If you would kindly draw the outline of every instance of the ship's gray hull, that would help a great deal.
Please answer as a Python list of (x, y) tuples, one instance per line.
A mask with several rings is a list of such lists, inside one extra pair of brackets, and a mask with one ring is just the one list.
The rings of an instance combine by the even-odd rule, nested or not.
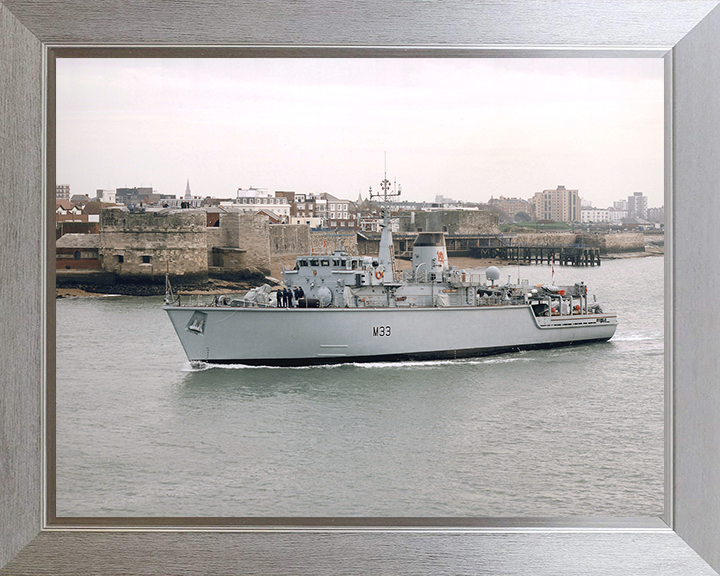
[(189, 360), (215, 363), (284, 366), (360, 362), (472, 357), (509, 351), (570, 345), (611, 339), (616, 329), (615, 315), (590, 315), (535, 318), (530, 306), (515, 306), (427, 308), (356, 308), (299, 309), (165, 306)]

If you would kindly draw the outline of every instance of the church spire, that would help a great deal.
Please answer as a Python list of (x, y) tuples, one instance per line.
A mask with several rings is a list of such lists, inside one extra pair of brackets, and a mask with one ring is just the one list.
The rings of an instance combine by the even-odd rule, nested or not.
[(189, 183), (189, 179), (188, 178), (187, 182), (185, 194), (185, 200), (192, 200), (192, 197)]

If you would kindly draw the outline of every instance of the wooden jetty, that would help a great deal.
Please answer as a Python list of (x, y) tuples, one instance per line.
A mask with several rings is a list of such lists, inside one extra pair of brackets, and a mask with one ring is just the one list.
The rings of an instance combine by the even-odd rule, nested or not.
[[(476, 234), (446, 234), (446, 244), (448, 256), (468, 256), (480, 259), (489, 259), (504, 260), (512, 263), (539, 264), (553, 262), (558, 265), (583, 266), (600, 266), (600, 248), (583, 243), (568, 244), (516, 245), (517, 237), (491, 234), (484, 235)], [(412, 249), (417, 233), (395, 233), (394, 238), (395, 258), (412, 259)], [(371, 233), (358, 233), (358, 254), (376, 254), (379, 243), (379, 234)]]
[(476, 246), (471, 248), (471, 255), (476, 258), (483, 259), (500, 259), (515, 263), (538, 264), (554, 262), (559, 265), (584, 266), (591, 266), (600, 265), (600, 252), (599, 248), (576, 244), (565, 246), (514, 246), (510, 245), (492, 246)]

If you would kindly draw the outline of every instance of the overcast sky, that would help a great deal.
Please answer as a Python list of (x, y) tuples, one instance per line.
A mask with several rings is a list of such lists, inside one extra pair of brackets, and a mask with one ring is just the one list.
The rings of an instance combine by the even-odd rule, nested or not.
[(561, 186), (579, 190), (580, 196), (603, 209), (637, 191), (646, 194), (649, 207), (663, 206), (663, 59), (498, 59), (59, 59), (57, 63), (57, 182), (71, 185), (71, 194), (95, 195), (97, 189), (151, 185), (160, 194), (183, 195), (188, 178), (194, 196), (235, 197), (238, 187), (330, 194), (352, 200), (380, 187), (387, 153), (387, 176), (402, 185), (403, 199), (433, 201), (438, 194), (463, 201), (486, 202), (493, 196), (529, 198), (536, 192)]

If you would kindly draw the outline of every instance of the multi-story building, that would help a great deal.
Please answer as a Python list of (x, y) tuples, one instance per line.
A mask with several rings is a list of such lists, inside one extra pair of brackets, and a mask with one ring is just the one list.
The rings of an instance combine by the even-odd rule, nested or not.
[(254, 213), (264, 210), (274, 213), (278, 218), (279, 222), (288, 223), (291, 217), (290, 212), (290, 205), (286, 197), (279, 197), (270, 193), (265, 189), (251, 188), (245, 189), (239, 188), (235, 199), (227, 202), (221, 202), (219, 205), (225, 208), (230, 208), (234, 211), (245, 213)]
[(613, 208), (617, 210), (623, 210), (627, 211), (628, 207), (628, 203), (627, 200), (621, 200), (613, 202)]
[(331, 229), (338, 230), (348, 229), (351, 230), (357, 230), (357, 214), (353, 202), (346, 199), (341, 199), (326, 193), (322, 195), (326, 202), (326, 217), (327, 227)]
[(623, 209), (614, 207), (612, 208), (608, 208), (608, 222), (612, 224), (618, 224), (622, 223), (622, 220), (628, 218), (628, 213), (627, 209)]
[(663, 223), (664, 221), (664, 206), (659, 208), (649, 208), (647, 211), (647, 220), (652, 222)]
[(644, 196), (642, 192), (635, 192), (633, 195), (628, 197), (628, 213), (629, 217), (647, 218), (647, 197)]
[(295, 198), (296, 194), (292, 191), (275, 191), (274, 195), (277, 198), (285, 198), (289, 207), (289, 215), (292, 220), (296, 215), (295, 202)]
[(111, 204), (116, 204), (116, 190), (108, 190), (98, 189), (96, 192), (96, 198), (99, 202)]
[(531, 200), (535, 211), (535, 216), (537, 220), (550, 220), (560, 222), (579, 222), (581, 218), (581, 205), (578, 190), (566, 189), (563, 185), (554, 190), (545, 190), (542, 192), (537, 192)]
[(581, 223), (609, 223), (609, 214), (608, 209), (588, 208), (582, 208), (581, 211)]
[(70, 186), (65, 184), (61, 185), (56, 185), (56, 200), (70, 200)]
[(323, 220), (318, 217), (301, 217), (297, 216), (295, 217), (291, 217), (289, 223), (295, 225), (306, 225), (313, 229), (317, 229), (322, 227)]
[(514, 220), (518, 213), (525, 213), (531, 218), (533, 217), (534, 211), (532, 204), (526, 200), (518, 198), (508, 198), (501, 196), (498, 198), (490, 198), (488, 205), (499, 210), (504, 213), (509, 220)]
[(294, 201), (292, 207), (293, 213), (291, 213), (293, 218), (301, 220), (301, 223), (309, 223), (313, 228), (322, 226), (322, 218), (318, 213), (318, 209), (316, 205), (316, 197), (304, 194), (294, 194)]
[(131, 188), (116, 188), (116, 203), (127, 205), (134, 204), (138, 204), (142, 202), (147, 202), (153, 195), (153, 189), (150, 187), (135, 187)]

